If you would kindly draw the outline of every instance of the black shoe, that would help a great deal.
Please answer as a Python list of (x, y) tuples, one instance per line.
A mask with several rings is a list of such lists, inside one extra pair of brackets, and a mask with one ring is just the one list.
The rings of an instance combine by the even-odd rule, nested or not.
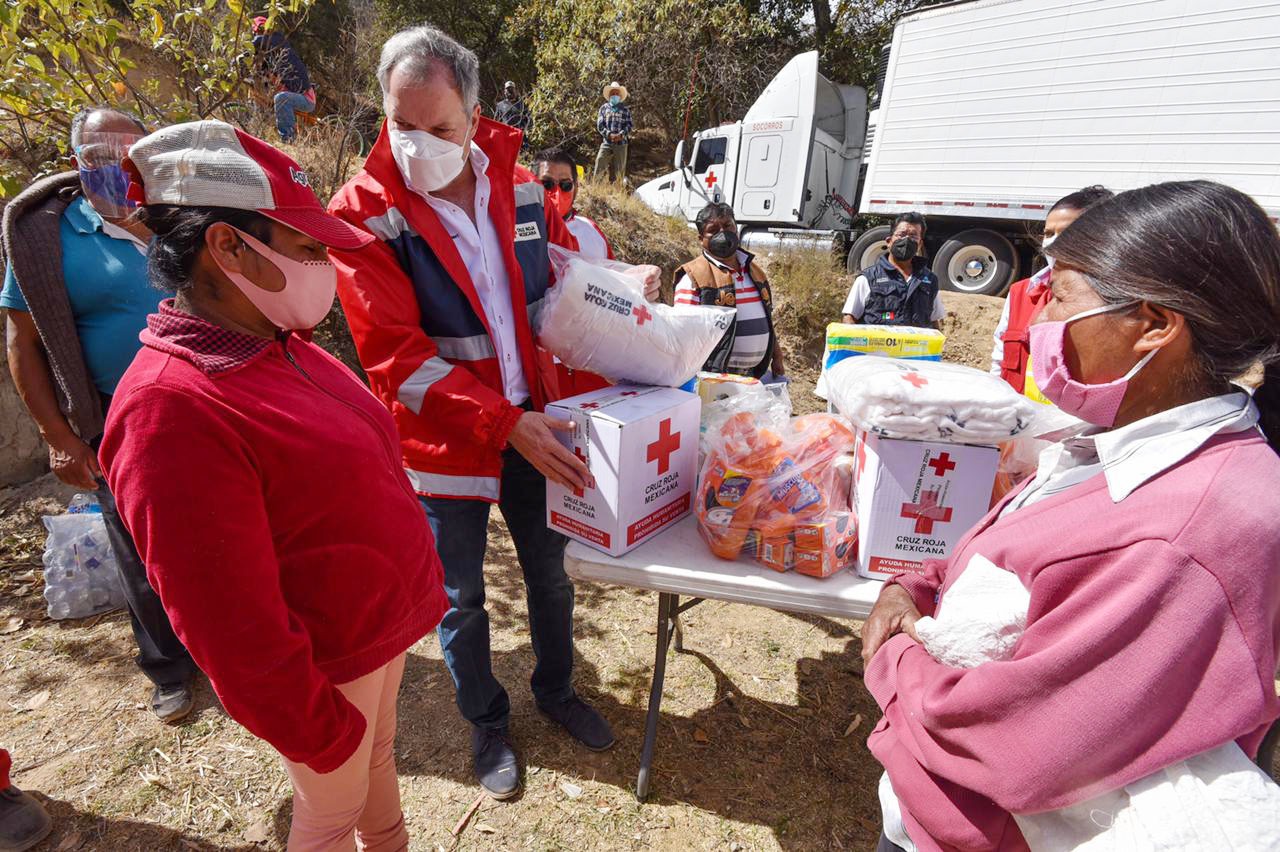
[(616, 740), (608, 723), (599, 713), (584, 702), (576, 695), (556, 705), (539, 705), (539, 710), (546, 716), (566, 729), (568, 733), (592, 751), (604, 751), (611, 747)]
[(52, 821), (42, 806), (32, 797), (12, 785), (0, 793), (0, 852), (21, 852), (37, 844), (49, 834), (52, 828)]
[(184, 683), (159, 685), (154, 688), (151, 703), (152, 712), (163, 722), (172, 724), (180, 721), (190, 714), (193, 708), (193, 694), (190, 682)]
[(493, 798), (500, 801), (510, 799), (520, 791), (519, 767), (506, 727), (490, 729), (472, 726), (472, 746), (474, 770), (479, 784)]

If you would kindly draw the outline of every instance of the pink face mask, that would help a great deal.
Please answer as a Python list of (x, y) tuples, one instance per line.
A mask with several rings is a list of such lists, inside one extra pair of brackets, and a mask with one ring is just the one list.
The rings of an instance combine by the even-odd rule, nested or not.
[(1108, 428), (1113, 426), (1130, 381), (1154, 356), (1159, 349), (1150, 351), (1122, 378), (1102, 384), (1084, 384), (1071, 377), (1065, 355), (1065, 334), (1067, 325), (1092, 316), (1123, 310), (1132, 307), (1137, 300), (1081, 312), (1063, 321), (1043, 321), (1031, 325), (1029, 330), (1032, 370), (1036, 384), (1043, 395), (1065, 412), (1097, 426)]
[(285, 279), (285, 286), (279, 291), (266, 290), (242, 274), (230, 271), (214, 258), (223, 272), (241, 291), (266, 319), (278, 328), (286, 330), (312, 329), (321, 322), (332, 307), (336, 292), (336, 268), (330, 261), (297, 261), (273, 250), (249, 234), (233, 228), (247, 246), (277, 268)]

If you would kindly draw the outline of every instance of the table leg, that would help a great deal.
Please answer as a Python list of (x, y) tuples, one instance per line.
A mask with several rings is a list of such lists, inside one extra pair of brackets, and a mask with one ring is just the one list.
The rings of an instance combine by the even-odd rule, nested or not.
[(679, 608), (673, 608), (672, 618), (673, 638), (674, 649), (679, 653), (683, 653), (683, 631), (680, 619)]
[(672, 619), (678, 607), (678, 595), (660, 592), (659, 597), (655, 663), (651, 687), (641, 759), (636, 788), (637, 799), (642, 801), (647, 797), (650, 783), (650, 773), (657, 732), (665, 671), (666, 658), (670, 639), (670, 628)]

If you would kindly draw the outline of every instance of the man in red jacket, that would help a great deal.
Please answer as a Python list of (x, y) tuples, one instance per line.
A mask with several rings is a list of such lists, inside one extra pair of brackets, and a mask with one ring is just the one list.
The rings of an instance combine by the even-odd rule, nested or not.
[(573, 588), (563, 568), (564, 538), (545, 526), (545, 478), (579, 489), (590, 481), (586, 467), (554, 435), (574, 427), (542, 413), (545, 403), (558, 398), (555, 367), (549, 354), (537, 349), (532, 328), (552, 278), (547, 245), (578, 247), (537, 183), (515, 183), (521, 132), (480, 117), (478, 63), (474, 54), (433, 26), (423, 25), (397, 33), (383, 47), (378, 73), (388, 120), (364, 167), (331, 201), (331, 212), (379, 237), (370, 247), (331, 254), (339, 270), (339, 295), (372, 389), (392, 411), (400, 431), (403, 460), (435, 533), (451, 607), (438, 629), (443, 655), (456, 684), (458, 708), (472, 725), (473, 758), (478, 781), (494, 798), (507, 799), (519, 791), (519, 771), (508, 733), (509, 698), (492, 672), (483, 576), (489, 508), (497, 502), (514, 540), (527, 588), (531, 640), (537, 661), (531, 683), (538, 708), (593, 751), (609, 748), (615, 739), (605, 719), (577, 697), (571, 685)]

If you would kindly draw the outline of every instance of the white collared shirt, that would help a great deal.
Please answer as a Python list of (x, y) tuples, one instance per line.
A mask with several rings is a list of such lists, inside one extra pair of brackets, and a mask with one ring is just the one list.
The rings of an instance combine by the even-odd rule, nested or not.
[(131, 232), (106, 220), (105, 218), (101, 218), (102, 231), (106, 235), (114, 239), (131, 242), (135, 248), (140, 253), (145, 256), (147, 253), (149, 244), (138, 237)]
[(474, 223), (464, 210), (451, 202), (424, 192), (418, 192), (434, 211), (453, 240), (473, 282), (488, 325), (502, 373), (504, 395), (513, 405), (520, 405), (530, 397), (529, 386), (524, 374), (516, 335), (515, 316), (500, 238), (489, 214), (489, 203), (492, 193), (486, 171), (490, 158), (472, 141), (468, 163), (476, 176)]
[(1079, 484), (1102, 472), (1112, 501), (1118, 504), (1142, 485), (1190, 456), (1216, 435), (1239, 432), (1257, 428), (1258, 410), (1248, 393), (1241, 391), (1199, 400), (1164, 411), (1119, 428), (1106, 431), (1091, 429), (1046, 448), (1040, 455), (1037, 472), (1031, 483), (1002, 509), (1001, 517)]

